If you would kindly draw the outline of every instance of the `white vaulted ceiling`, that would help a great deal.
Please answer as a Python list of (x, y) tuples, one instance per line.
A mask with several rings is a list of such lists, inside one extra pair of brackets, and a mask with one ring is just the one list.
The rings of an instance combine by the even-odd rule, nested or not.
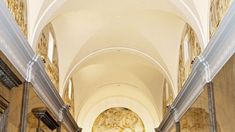
[[(161, 97), (164, 76), (160, 68), (151, 62), (140, 56), (135, 54), (135, 53), (124, 50), (115, 50), (101, 54), (92, 57), (87, 61), (83, 64), (80, 67), (73, 75), (74, 85), (76, 87), (75, 94), (75, 99), (79, 105), (75, 106), (77, 110), (82, 110), (74, 112), (76, 117), (78, 117), (79, 124), (85, 125), (91, 123), (83, 123), (86, 114), (79, 114), (79, 112), (85, 111), (89, 113), (93, 113), (94, 112), (89, 112), (95, 104), (97, 104), (101, 101), (107, 99), (111, 97), (121, 97), (126, 98), (133, 99), (141, 103), (147, 110), (150, 114), (155, 119), (154, 124), (156, 125), (159, 119), (159, 115), (156, 113), (161, 113), (161, 109), (162, 101)], [(113, 102), (114, 105), (118, 102)]]
[[(184, 3), (185, 0), (175, 2), (171, 0), (59, 0), (54, 0), (48, 7), (44, 13), (32, 32), (31, 42), (36, 43), (38, 30), (50, 21), (54, 27), (59, 55), (60, 87), (60, 94), (62, 94), (68, 79), (72, 77), (75, 89), (75, 115), (80, 126), (88, 129), (99, 113), (111, 106), (120, 107), (128, 107), (139, 115), (144, 121), (144, 123), (150, 119), (153, 121), (152, 126), (156, 128), (162, 117), (162, 89), (164, 80), (167, 80), (176, 94), (177, 90), (178, 60), (179, 56), (179, 45), (181, 40), (181, 36), (185, 23), (190, 23), (198, 35), (200, 42), (205, 42), (204, 31), (207, 27), (200, 22), (200, 18), (204, 18), (206, 15), (198, 15), (195, 11), (197, 8), (188, 9), (186, 5), (193, 7), (193, 2), (188, 2)], [(183, 8), (178, 8), (181, 3)], [(152, 128), (151, 125), (146, 127)]]
[[(184, 23), (180, 18), (172, 14), (164, 12), (157, 10), (146, 10), (148, 9), (140, 10), (132, 10), (129, 8), (117, 11), (117, 9), (105, 11), (103, 8), (101, 11), (98, 9), (96, 10), (92, 8), (91, 10), (87, 9), (79, 10), (75, 12), (69, 12), (62, 15), (56, 18), (53, 22), (54, 29), (55, 29), (59, 47), (59, 52), (62, 56), (61, 57), (63, 65), (61, 65), (61, 80), (65, 79), (67, 73), (79, 60), (97, 50), (113, 47), (123, 47), (135, 49), (145, 53), (158, 60), (159, 61), (163, 62), (162, 65), (169, 66), (169, 68), (165, 67), (172, 76), (176, 80), (177, 72), (177, 68), (171, 68), (177, 66), (179, 42)], [(62, 70), (66, 70), (65, 72)], [(176, 81), (174, 82), (176, 85)]]

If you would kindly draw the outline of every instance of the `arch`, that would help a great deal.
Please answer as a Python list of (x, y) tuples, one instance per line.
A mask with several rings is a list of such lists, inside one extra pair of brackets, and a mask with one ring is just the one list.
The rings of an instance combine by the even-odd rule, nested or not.
[(114, 50), (123, 50), (134, 53), (143, 57), (147, 59), (146, 60), (150, 61), (151, 63), (157, 67), (158, 67), (162, 70), (164, 75), (170, 83), (171, 87), (174, 92), (174, 97), (175, 97), (177, 92), (177, 88), (174, 85), (172, 79), (170, 75), (166, 69), (163, 65), (158, 62), (160, 61), (158, 61), (149, 55), (136, 49), (129, 48), (123, 47), (112, 47), (110, 48), (106, 48), (95, 51), (92, 53), (83, 58), (83, 59), (75, 64), (66, 76), (64, 81), (62, 82), (62, 86), (60, 90), (60, 92), (61, 96), (64, 92), (64, 88), (68, 80), (73, 74), (80, 66), (80, 65), (86, 61), (90, 58), (97, 55), (102, 54), (106, 52), (106, 53)]
[(29, 41), (30, 44), (33, 49), (37, 48), (36, 47), (39, 36), (45, 25), (47, 25), (52, 18), (54, 14), (67, 0), (54, 0), (45, 10), (39, 18), (36, 24), (35, 25), (35, 26), (31, 35), (28, 36), (30, 36)]
[[(87, 119), (83, 123), (87, 125), (81, 125), (78, 121), (78, 124), (82, 127), (85, 132), (91, 131), (92, 126), (95, 120), (98, 116), (99, 115), (104, 111), (110, 108), (115, 107), (124, 107), (129, 109), (136, 113), (140, 118), (143, 121), (146, 131), (151, 132), (155, 132), (154, 129), (155, 128), (156, 128), (158, 124), (156, 125), (152, 123), (153, 122), (148, 120), (152, 120), (150, 115), (145, 108), (143, 108), (142, 104), (139, 103), (131, 99), (126, 98), (122, 97), (112, 97), (114, 98), (109, 98), (105, 100), (104, 100), (96, 105), (90, 110), (88, 116), (87, 114)], [(140, 108), (135, 108), (136, 106)], [(100, 109), (97, 109), (98, 108)]]
[[(205, 47), (207, 40), (205, 36), (205, 34), (203, 30), (202, 25), (200, 21), (195, 13), (193, 6), (190, 6), (190, 5), (185, 2), (187, 1), (182, 0), (178, 1), (170, 0), (168, 1), (170, 2), (176, 5), (176, 6), (181, 12), (180, 14), (186, 18), (187, 18), (186, 21), (190, 21), (189, 22), (195, 30), (198, 36), (199, 41), (203, 48)], [(30, 39), (29, 40), (30, 43), (35, 50), (36, 43), (38, 39), (40, 32), (47, 23), (52, 19), (55, 14), (59, 9), (67, 0), (53, 0), (53, 2), (48, 6), (40, 17), (34, 28)], [(168, 79), (171, 82), (172, 88), (176, 89), (175, 86), (173, 86), (172, 80), (167, 72), (168, 71), (163, 68), (162, 68), (165, 73), (167, 73), (166, 75)], [(62, 83), (62, 88), (60, 89), (63, 89), (68, 77), (70, 76), (73, 71), (70, 71), (69, 75), (65, 77), (65, 81), (63, 82)], [(177, 94), (175, 94), (177, 90), (173, 90), (175, 95)], [(63, 90), (61, 90), (60, 93), (61, 95), (63, 92)], [(92, 55), (88, 55), (86, 58)], [(75, 68), (73, 66), (72, 70)], [(91, 54), (93, 54), (92, 52)], [(79, 61), (78, 63), (80, 63)], [(161, 65), (160, 67), (162, 67)]]
[[(141, 92), (132, 86), (127, 84), (118, 84), (124, 86), (121, 88), (125, 89), (125, 91), (121, 93), (118, 92), (122, 91), (118, 85), (117, 87), (117, 84), (112, 84), (110, 85), (104, 86), (101, 90), (97, 92), (90, 97), (89, 98), (82, 107), (77, 118), (77, 123), (82, 127), (84, 131), (91, 131), (94, 122), (97, 117), (104, 111), (110, 108), (115, 107), (124, 107), (129, 109), (136, 113), (142, 120), (144, 124), (146, 131), (150, 132), (154, 132), (154, 128), (158, 126), (160, 122), (159, 115), (155, 113), (159, 110), (157, 108), (156, 111), (150, 100)], [(117, 91), (115, 92), (111, 92), (110, 94), (110, 91)], [(134, 97), (133, 95), (139, 95)], [(130, 92), (134, 94), (129, 94)]]
[(209, 41), (207, 36), (203, 29), (202, 23), (201, 22), (197, 16), (196, 11), (193, 10), (194, 8), (185, 2), (189, 2), (188, 1), (182, 0), (177, 1), (173, 0), (170, 0), (171, 2), (175, 4), (176, 7), (180, 10), (182, 14), (185, 18), (186, 19), (185, 21), (190, 24), (193, 29), (194, 29), (196, 33), (201, 46), (204, 49), (205, 48), (208, 41)]
[[(181, 11), (181, 14), (187, 18), (186, 20), (195, 30), (198, 36), (198, 38), (201, 44), (204, 44), (200, 47), (205, 47), (207, 42), (208, 41), (204, 32), (200, 21), (195, 14), (192, 9), (188, 4), (186, 4), (184, 0), (177, 1), (173, 0), (168, 0), (172, 3)], [(67, 0), (54, 0), (45, 10), (39, 18), (35, 26), (31, 35), (28, 36), (30, 36), (29, 41), (32, 47), (35, 48), (36, 43), (38, 39), (40, 33), (43, 28), (52, 18), (54, 14)]]

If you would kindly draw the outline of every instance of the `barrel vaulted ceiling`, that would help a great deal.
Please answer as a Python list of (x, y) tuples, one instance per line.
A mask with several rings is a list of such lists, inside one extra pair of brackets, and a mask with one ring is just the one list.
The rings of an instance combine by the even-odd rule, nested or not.
[[(85, 115), (89, 116), (88, 111), (92, 111), (93, 107), (104, 108), (110, 105), (102, 105), (102, 103), (112, 98), (130, 99), (136, 101), (151, 117), (154, 122), (153, 126), (157, 126), (162, 116), (162, 89), (164, 80), (167, 80), (176, 94), (177, 90), (177, 84), (179, 45), (181, 40), (181, 36), (185, 23), (189, 23), (195, 30), (202, 47), (205, 47), (207, 40), (208, 21), (205, 19), (208, 15), (207, 11), (200, 5), (207, 6), (209, 1), (201, 0), (177, 0), (179, 1), (171, 0), (51, 0), (46, 2), (42, 0), (36, 4), (29, 0), (31, 7), (29, 15), (30, 18), (29, 23), (29, 41), (34, 49), (38, 36), (41, 30), (47, 23), (51, 22), (55, 31), (56, 38), (59, 56), (60, 82), (60, 93), (62, 94), (65, 85), (69, 78), (73, 78), (75, 89), (75, 114), (78, 119), (79, 124), (85, 126), (84, 122), (89, 122)], [(119, 102), (114, 99), (110, 102), (128, 107), (128, 105)], [(136, 108), (129, 105), (132, 110)], [(90, 121), (95, 120), (90, 117)], [(149, 118), (143, 116), (146, 120)], [(138, 110), (134, 111), (138, 114)]]

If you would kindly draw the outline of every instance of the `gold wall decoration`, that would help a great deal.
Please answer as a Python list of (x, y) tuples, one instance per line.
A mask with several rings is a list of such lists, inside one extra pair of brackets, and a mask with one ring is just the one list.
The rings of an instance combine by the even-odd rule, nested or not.
[(164, 80), (163, 89), (163, 117), (164, 115), (167, 111), (167, 108), (173, 103), (174, 99), (173, 92), (171, 88), (166, 79)]
[[(44, 63), (45, 69), (48, 75), (52, 81), (55, 87), (58, 89), (59, 85), (59, 76), (58, 59), (58, 55), (57, 51), (56, 40), (54, 32), (52, 25), (53, 24), (50, 24), (46, 25), (42, 31), (42, 32), (39, 37), (38, 43), (36, 51), (41, 57), (41, 58)], [(52, 34), (54, 45), (53, 49), (54, 49), (52, 62), (49, 60), (48, 55), (49, 38), (49, 34)]]
[(183, 87), (184, 83), (188, 77), (191, 72), (193, 62), (194, 62), (196, 57), (201, 53), (201, 48), (197, 38), (196, 34), (192, 28), (189, 24), (186, 24), (182, 35), (180, 47), (179, 52), (179, 60), (178, 77), (178, 88), (179, 90)]
[(6, 0), (7, 7), (8, 7), (13, 17), (19, 26), (25, 37), (27, 38), (27, 31), (28, 33), (27, 28), (27, 1), (25, 0)]
[(145, 129), (142, 120), (138, 117), (139, 116), (127, 108), (117, 107), (115, 108), (111, 108), (105, 111), (98, 116), (93, 125), (92, 132), (145, 132)]
[(211, 0), (210, 5), (210, 25), (209, 30), (210, 38), (212, 37), (217, 30), (217, 27), (218, 29), (220, 23), (230, 6), (233, 0)]

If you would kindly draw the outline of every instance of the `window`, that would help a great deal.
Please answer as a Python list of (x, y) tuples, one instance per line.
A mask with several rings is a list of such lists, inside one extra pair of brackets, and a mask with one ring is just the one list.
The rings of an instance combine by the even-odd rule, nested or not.
[(184, 64), (187, 64), (189, 60), (189, 37), (187, 34), (184, 41), (184, 47), (183, 45), (184, 53)]
[(48, 47), (48, 57), (51, 62), (53, 62), (54, 46), (54, 39), (51, 32), (49, 32), (49, 36)]
[(68, 85), (68, 97), (71, 101), (72, 97), (72, 88), (73, 88), (72, 84), (72, 80), (70, 78)]
[(166, 100), (170, 99), (169, 98), (169, 94), (168, 83), (166, 81), (165, 84), (166, 94), (165, 92), (166, 96)]

